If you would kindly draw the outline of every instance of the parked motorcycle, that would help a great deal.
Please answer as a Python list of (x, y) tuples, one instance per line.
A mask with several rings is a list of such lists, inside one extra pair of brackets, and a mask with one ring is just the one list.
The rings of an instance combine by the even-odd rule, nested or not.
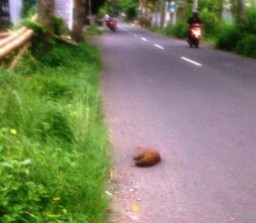
[(201, 24), (199, 23), (193, 23), (195, 24), (191, 24), (189, 28), (188, 38), (187, 41), (191, 48), (194, 46), (197, 48), (199, 47), (199, 41), (201, 37)]
[(106, 23), (107, 27), (114, 32), (115, 30), (116, 32), (117, 23), (114, 19), (110, 18), (109, 18)]

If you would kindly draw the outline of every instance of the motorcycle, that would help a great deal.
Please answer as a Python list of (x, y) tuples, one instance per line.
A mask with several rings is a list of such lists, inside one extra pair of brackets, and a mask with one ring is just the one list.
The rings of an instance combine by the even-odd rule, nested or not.
[(108, 21), (106, 23), (107, 27), (114, 32), (115, 30), (116, 32), (116, 27), (117, 25), (115, 20), (113, 19), (108, 19)]
[(187, 41), (191, 48), (194, 46), (197, 48), (199, 47), (199, 41), (201, 37), (201, 24), (199, 23), (193, 23), (195, 24), (191, 24), (189, 28), (189, 32)]

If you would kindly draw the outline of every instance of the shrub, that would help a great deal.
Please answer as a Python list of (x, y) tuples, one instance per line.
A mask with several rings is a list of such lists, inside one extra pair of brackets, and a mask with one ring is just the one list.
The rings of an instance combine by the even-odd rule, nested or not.
[(216, 46), (218, 48), (232, 51), (233, 50), (236, 48), (238, 42), (242, 39), (243, 35), (239, 29), (234, 25), (224, 25), (220, 30), (219, 34), (217, 35)]
[(249, 35), (245, 37), (238, 43), (238, 44), (236, 48), (236, 52), (243, 55), (250, 57), (256, 58), (256, 36), (254, 35)]

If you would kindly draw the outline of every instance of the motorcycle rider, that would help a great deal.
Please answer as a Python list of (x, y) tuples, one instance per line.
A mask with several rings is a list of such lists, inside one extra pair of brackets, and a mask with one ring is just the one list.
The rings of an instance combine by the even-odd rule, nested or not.
[(107, 23), (108, 22), (110, 18), (109, 14), (106, 13), (104, 16), (104, 21)]
[(196, 23), (201, 24), (201, 19), (199, 17), (198, 12), (194, 11), (192, 15), (187, 21), (187, 22), (190, 26)]
[(194, 24), (198, 24), (201, 25), (201, 23), (202, 23), (197, 11), (193, 11), (193, 12), (192, 16), (188, 18), (187, 23), (189, 24), (188, 31), (188, 36), (187, 34), (188, 38), (187, 39), (188, 43), (192, 42), (190, 40), (192, 39), (191, 32), (191, 28), (192, 28)]

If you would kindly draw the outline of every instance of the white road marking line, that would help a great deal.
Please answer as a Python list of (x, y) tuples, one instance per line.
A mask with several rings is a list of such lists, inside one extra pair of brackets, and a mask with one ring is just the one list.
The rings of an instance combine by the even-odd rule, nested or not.
[(154, 44), (154, 46), (162, 50), (164, 50), (164, 47), (161, 46), (157, 44)]
[(136, 37), (139, 35), (136, 34), (132, 34)]
[(148, 41), (146, 38), (142, 37), (141, 38), (142, 40), (146, 42)]
[(197, 62), (185, 57), (181, 57), (181, 59), (182, 59), (197, 66), (202, 66), (202, 64)]

